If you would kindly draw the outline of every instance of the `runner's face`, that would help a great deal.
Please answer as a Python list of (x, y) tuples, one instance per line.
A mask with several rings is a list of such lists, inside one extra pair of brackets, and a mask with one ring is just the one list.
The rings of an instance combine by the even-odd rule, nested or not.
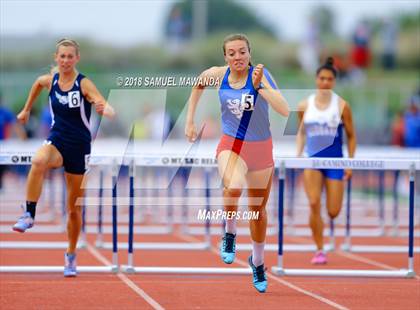
[(234, 41), (230, 41), (225, 44), (225, 49), (226, 53), (225, 56), (225, 60), (228, 65), (232, 71), (241, 71), (246, 70), (250, 61), (250, 55), (246, 41), (240, 40), (236, 40)]
[(57, 64), (60, 73), (68, 73), (73, 71), (75, 66), (78, 62), (80, 58), (80, 57), (76, 52), (76, 48), (72, 46), (59, 46), (57, 51), (55, 55), (55, 60)]
[(335, 86), (335, 78), (333, 72), (330, 70), (326, 70), (324, 69), (320, 71), (316, 78), (316, 85), (318, 89), (333, 89)]

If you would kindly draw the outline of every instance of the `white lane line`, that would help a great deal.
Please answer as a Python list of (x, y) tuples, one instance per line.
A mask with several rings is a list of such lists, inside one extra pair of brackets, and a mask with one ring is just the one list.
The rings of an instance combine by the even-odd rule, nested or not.
[[(156, 310), (164, 310), (164, 308), (150, 296), (133, 282), (125, 275), (120, 272), (116, 274), (121, 281), (123, 282), (136, 293), (141, 297), (151, 306)], [(113, 264), (108, 260), (98, 251), (92, 246), (88, 243), (87, 244), (87, 250), (96, 258), (105, 265), (109, 266)]]
[(346, 252), (339, 250), (334, 254), (344, 257), (357, 261), (370, 265), (388, 270), (396, 270), (397, 268), (375, 261), (355, 254)]
[[(326, 298), (299, 287), (285, 280), (281, 279), (267, 271), (267, 277), (294, 290), (311, 297), (317, 300), (327, 304), (334, 308), (342, 310), (349, 310), (349, 308), (334, 302)], [(178, 237), (188, 242), (200, 242), (200, 239), (190, 236), (184, 236), (177, 234), (177, 238)], [(235, 257), (235, 262), (244, 267), (249, 267), (248, 263)], [(219, 256), (219, 250), (212, 246), (210, 251)]]

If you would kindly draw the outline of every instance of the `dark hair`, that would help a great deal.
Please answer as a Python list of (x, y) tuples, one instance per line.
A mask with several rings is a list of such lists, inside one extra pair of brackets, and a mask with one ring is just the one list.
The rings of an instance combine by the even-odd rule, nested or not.
[(332, 72), (335, 78), (337, 77), (337, 70), (334, 66), (334, 60), (332, 57), (328, 57), (325, 63), (318, 68), (316, 72), (316, 76), (317, 75), (323, 70), (328, 70)]
[[(238, 40), (246, 42), (249, 53), (251, 50), (249, 40), (246, 35), (242, 34), (230, 34), (224, 38), (223, 45), (223, 54), (226, 55), (226, 43)], [(251, 60), (249, 63), (250, 67), (251, 65)]]

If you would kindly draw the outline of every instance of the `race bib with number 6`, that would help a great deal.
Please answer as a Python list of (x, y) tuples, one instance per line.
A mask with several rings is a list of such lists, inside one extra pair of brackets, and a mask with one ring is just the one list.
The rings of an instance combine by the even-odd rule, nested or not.
[(68, 93), (69, 108), (75, 108), (80, 107), (80, 92), (78, 91), (72, 91)]

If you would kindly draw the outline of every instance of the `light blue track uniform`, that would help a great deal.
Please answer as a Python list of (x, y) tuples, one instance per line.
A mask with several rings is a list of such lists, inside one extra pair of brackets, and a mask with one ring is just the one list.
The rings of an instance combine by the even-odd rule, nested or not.
[[(254, 67), (250, 66), (246, 83), (244, 87), (240, 89), (234, 89), (230, 87), (228, 80), (230, 73), (230, 68), (228, 68), (224, 76), (219, 92), (219, 97), (221, 105), (222, 119), (222, 129), (224, 134), (240, 140), (249, 141), (261, 141), (269, 139), (271, 136), (268, 109), (268, 103), (260, 96), (259, 96), (252, 83), (252, 75)], [(267, 79), (273, 88), (277, 88), (268, 72), (264, 67), (264, 74)]]

